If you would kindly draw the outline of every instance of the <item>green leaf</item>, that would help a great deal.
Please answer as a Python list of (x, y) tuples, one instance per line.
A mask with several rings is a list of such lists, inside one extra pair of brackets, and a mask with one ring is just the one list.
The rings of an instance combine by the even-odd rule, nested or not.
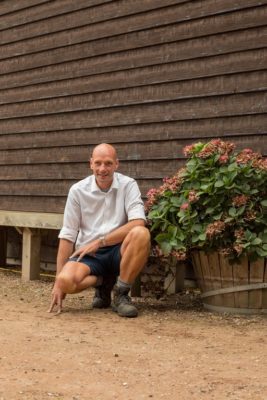
[(168, 227), (168, 232), (173, 239), (175, 237), (177, 233), (178, 227), (171, 225), (169, 226)]
[(236, 215), (240, 216), (241, 215), (244, 213), (246, 207), (244, 206), (241, 207), (237, 210)]
[(235, 208), (233, 207), (232, 206), (229, 210), (229, 214), (231, 217), (235, 217), (237, 213)]
[(261, 257), (267, 257), (267, 251), (264, 250), (260, 248), (256, 248), (256, 253)]
[(207, 208), (205, 213), (208, 214), (212, 214), (214, 212), (214, 208), (213, 207), (209, 207)]
[(198, 236), (200, 241), (205, 241), (206, 239), (206, 233), (203, 233)]
[(192, 243), (195, 243), (199, 241), (199, 235), (194, 234), (191, 239)]
[(171, 252), (172, 247), (170, 243), (168, 242), (162, 242), (161, 241), (160, 246), (164, 254), (167, 255)]
[(218, 180), (216, 181), (214, 186), (218, 188), (221, 187), (225, 186), (224, 185), (224, 182), (222, 180)]
[(267, 200), (263, 200), (262, 202), (261, 200), (261, 204), (263, 207), (267, 207)]
[(231, 163), (228, 167), (228, 171), (232, 171), (236, 170), (238, 166), (237, 163), (233, 162), (235, 163)]
[(253, 245), (258, 245), (262, 243), (262, 240), (260, 238), (256, 238), (250, 243)]
[(181, 200), (180, 198), (176, 196), (172, 196), (170, 199), (171, 203), (176, 206), (179, 207), (181, 204)]

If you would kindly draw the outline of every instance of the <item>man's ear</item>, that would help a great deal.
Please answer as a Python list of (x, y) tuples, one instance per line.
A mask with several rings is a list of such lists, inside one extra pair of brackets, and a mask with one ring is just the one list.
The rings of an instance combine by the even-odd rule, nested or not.
[(116, 171), (118, 169), (119, 165), (119, 161), (120, 160), (116, 159)]
[(92, 167), (92, 158), (90, 158), (88, 162), (89, 166), (90, 169), (94, 169)]

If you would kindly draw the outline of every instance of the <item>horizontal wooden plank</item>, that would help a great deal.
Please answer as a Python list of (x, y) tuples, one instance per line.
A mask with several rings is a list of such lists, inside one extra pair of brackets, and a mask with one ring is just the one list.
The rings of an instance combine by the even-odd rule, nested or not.
[(267, 92), (260, 92), (258, 93), (251, 93), (212, 97), (206, 98), (199, 98), (192, 100), (188, 100), (147, 104), (125, 107), (115, 107), (112, 109), (103, 109), (72, 113), (66, 113), (47, 116), (29, 117), (4, 120), (0, 120), (0, 131), (5, 133), (35, 131), (72, 129), (123, 125), (180, 120), (207, 118), (252, 114), (260, 114), (266, 112), (267, 104)]
[[(67, 180), (63, 180), (57, 181), (54, 180), (50, 181), (18, 181), (0, 182), (0, 209), (2, 209), (1, 202), (1, 196), (16, 197), (25, 198), (25, 202), (28, 201), (29, 196), (45, 198), (50, 197), (58, 197), (67, 196), (70, 187), (76, 181)], [(151, 179), (141, 180), (137, 180), (141, 192), (144, 196), (151, 187), (160, 185), (162, 183), (161, 179)], [(53, 212), (48, 210), (47, 212)]]
[(203, 119), (180, 121), (170, 121), (144, 124), (98, 128), (72, 130), (68, 129), (60, 131), (42, 132), (23, 133), (19, 131), (18, 133), (4, 135), (2, 130), (0, 134), (0, 149), (14, 149), (39, 148), (61, 146), (91, 145), (103, 142), (114, 143), (125, 143), (170, 139), (191, 139), (216, 137), (247, 136), (263, 134), (267, 134), (267, 114), (255, 114), (221, 118)]
[(0, 196), (0, 210), (17, 211), (43, 212), (56, 213), (63, 213), (66, 201), (66, 196), (58, 197), (54, 197), (50, 196), (50, 197), (29, 196), (24, 198), (20, 196)]
[[(0, 76), (0, 88), (6, 88), (15, 85), (23, 85), (29, 83), (34, 84), (51, 80), (57, 80), (75, 77), (91, 75), (125, 69), (130, 69), (161, 64), (179, 61), (192, 60), (196, 59), (199, 61), (203, 56), (203, 62), (208, 57), (207, 61), (209, 61), (211, 56), (226, 55), (230, 53), (237, 52), (247, 51), (251, 49), (258, 49), (266, 47), (266, 36), (267, 28), (258, 28), (240, 32), (232, 32), (230, 37), (226, 34), (197, 39), (186, 42), (165, 44), (143, 49), (140, 49), (85, 59), (69, 62), (33, 69), (29, 71), (23, 71), (24, 68), (18, 68), (22, 71)], [(3, 69), (2, 73), (5, 73)]]
[[(25, 180), (29, 181), (34, 180), (64, 179), (79, 180), (91, 173), (87, 164), (84, 160), (83, 162), (67, 163), (62, 164), (57, 163), (22, 165), (0, 165), (0, 180), (4, 181), (15, 180)], [(173, 159), (175, 160), (158, 160), (120, 161), (119, 172), (130, 176), (136, 179), (160, 179), (165, 176), (172, 174), (183, 164), (184, 160)]]
[(0, 209), (0, 225), (3, 226), (27, 227), (32, 228), (55, 229), (60, 229), (63, 224), (63, 214), (49, 213), (35, 213), (27, 212), (5, 211)]
[[(170, 1), (157, 3), (155, 2), (150, 2), (152, 7), (160, 6), (160, 9), (151, 9), (140, 13), (139, 9), (132, 15), (117, 15), (118, 7), (114, 13), (108, 15), (109, 20), (103, 12), (103, 7), (96, 7), (94, 12), (90, 9), (85, 9), (80, 12), (76, 12), (73, 14), (61, 16), (55, 16), (48, 19), (16, 27), (7, 31), (2, 31), (0, 39), (0, 44), (10, 43), (20, 41), (27, 38), (26, 46), (27, 52), (32, 51), (34, 52), (51, 48), (79, 43), (90, 40), (116, 35), (127, 32), (150, 28), (159, 25), (159, 13), (160, 15), (160, 26), (168, 23), (182, 21), (189, 18), (184, 16), (184, 2), (190, 14), (199, 12), (199, 7), (192, 7), (190, 2), (186, 1)], [(251, 2), (257, 6), (260, 2), (255, 0)], [(114, 5), (107, 6), (114, 12)], [(216, 13), (219, 13), (220, 5), (217, 5)], [(38, 51), (36, 48), (36, 39), (38, 42)], [(189, 7), (193, 10), (190, 13)], [(179, 13), (175, 12), (178, 8)], [(133, 9), (136, 4), (136, 0)], [(128, 4), (124, 3), (124, 6)]]
[(20, 10), (45, 3), (49, 3), (51, 1), (49, 0), (13, 0), (11, 1), (1, 1), (0, 4), (0, 15), (2, 16), (9, 13), (13, 13), (19, 10)]
[[(156, 43), (168, 42), (178, 38), (181, 40), (199, 36), (211, 34), (224, 31), (241, 29), (264, 25), (267, 15), (265, 6), (259, 7), (260, 1), (253, 0), (258, 7), (240, 10), (236, 11), (236, 4), (232, 2), (228, 7), (227, 13), (223, 15), (216, 15), (225, 11), (226, 6), (225, 1), (221, 0), (215, 4), (213, 0), (208, 0), (201, 4), (201, 9), (193, 3), (180, 4), (170, 7), (162, 8), (158, 10), (107, 21), (102, 21), (97, 24), (89, 25), (92, 14), (91, 9), (81, 11), (81, 18), (72, 16), (70, 20), (75, 29), (68, 29), (68, 19), (65, 15), (59, 18), (64, 18), (64, 22), (60, 22), (54, 18), (47, 20), (45, 26), (48, 34), (40, 36), (40, 23), (37, 24), (36, 31), (32, 39), (22, 40), (19, 32), (12, 32), (20, 41), (9, 44), (3, 44), (0, 48), (0, 59), (32, 53), (70, 46), (85, 42), (90, 38), (90, 41), (106, 38), (111, 42), (113, 36), (121, 35), (127, 33), (127, 39), (122, 39), (129, 44), (138, 37), (146, 43), (151, 34), (157, 39)], [(58, 27), (65, 26), (65, 31), (57, 32)], [(81, 19), (87, 24), (79, 28), (76, 26), (83, 23)], [(100, 40), (99, 44), (102, 49), (104, 45)], [(206, 19), (203, 18), (211, 15), (211, 18)], [(54, 26), (49, 29), (51, 22)], [(3, 34), (0, 43), (4, 40)], [(153, 42), (147, 44), (155, 44), (155, 39)], [(236, 12), (230, 13), (231, 9)], [(50, 33), (56, 30), (54, 34)], [(200, 15), (203, 19), (199, 19)], [(166, 27), (161, 25), (169, 25)], [(138, 31), (138, 33), (132, 33)]]
[[(55, 97), (104, 91), (132, 87), (168, 82), (180, 81), (184, 80), (235, 73), (254, 71), (265, 69), (267, 62), (267, 49), (258, 49), (253, 50), (208, 58), (170, 63), (148, 67), (89, 76), (47, 83), (36, 84), (28, 86), (26, 81), (24, 87), (15, 87), (17, 82), (13, 82), (14, 87), (11, 89), (2, 89), (0, 92), (0, 104)], [(8, 80), (8, 74), (5, 79)]]
[[(232, 0), (206, 0), (205, 2), (201, 1), (181, 1), (161, 2), (159, 5), (163, 8), (148, 11), (105, 21), (98, 22), (97, 14), (84, 10), (80, 13), (76, 12), (72, 17), (60, 16), (54, 16), (42, 21), (33, 22), (20, 26), (2, 32), (0, 39), (0, 44), (15, 42), (19, 40), (28, 39), (38, 37), (39, 49), (44, 49), (51, 48), (51, 39), (54, 38), (56, 46), (61, 46), (66, 44), (66, 36), (68, 39), (68, 44), (72, 44), (94, 39), (132, 31), (150, 28), (155, 26), (190, 20), (211, 15), (216, 15), (227, 12), (240, 10), (255, 6), (260, 6), (267, 1), (251, 0), (245, 2), (241, 0), (233, 2)], [(98, 7), (99, 12), (103, 20), (103, 11)], [(68, 32), (62, 32), (63, 26)], [(83, 6), (82, 2), (78, 2), (79, 6)], [(154, 7), (156, 2), (153, 2)]]
[[(79, 163), (83, 162), (87, 164), (92, 152), (94, 146), (80, 146), (76, 146), (34, 149), (8, 150), (4, 150), (0, 151), (0, 164), (5, 166), (12, 164), (19, 166), (25, 164), (55, 163), (58, 165), (62, 163), (73, 163), (73, 168), (75, 168), (75, 163)], [(193, 140), (168, 140), (165, 136), (165, 140), (158, 141), (117, 144), (118, 157), (122, 160), (167, 160), (184, 158), (183, 151), (183, 147)], [(267, 155), (267, 151), (266, 134), (246, 137), (231, 137), (231, 141), (236, 142), (240, 145), (247, 147), (252, 146), (255, 150), (264, 152), (262, 153)]]
[(94, 109), (137, 104), (142, 104), (163, 101), (180, 100), (198, 97), (213, 96), (260, 91), (267, 89), (267, 71), (250, 72), (202, 79), (190, 80), (183, 82), (175, 82), (124, 89), (120, 89), (111, 91), (104, 91), (99, 93), (60, 97), (53, 99), (38, 100), (5, 105), (0, 106), (0, 119), (40, 115), (44, 115)]
[(43, 197), (52, 196), (52, 197), (66, 195), (68, 192), (71, 185), (75, 183), (75, 181), (69, 180), (48, 180), (16, 181), (12, 180), (8, 182), (0, 181), (0, 197), (5, 195), (10, 196), (39, 196)]
[(109, 2), (113, 0), (79, 0), (79, 2), (74, 2), (71, 0), (59, 0), (55, 1), (48, 1), (47, 4), (43, 4), (37, 5), (28, 9), (23, 9), (16, 12), (5, 15), (5, 17), (1, 19), (0, 24), (0, 30), (9, 29), (21, 25), (31, 24), (32, 22), (50, 18), (56, 15), (63, 15), (74, 12), (78, 10), (99, 5), (100, 4)]
[[(176, 24), (170, 26), (150, 29), (146, 31), (135, 32), (123, 35), (112, 37), (107, 40), (106, 38), (65, 47), (43, 51), (38, 53), (22, 55), (0, 60), (0, 69), (1, 73), (8, 73), (20, 70), (30, 69), (47, 65), (60, 63), (77, 59), (99, 56), (104, 54), (117, 53), (117, 52), (141, 49), (148, 46), (155, 46), (161, 43), (167, 43), (177, 41), (179, 46), (189, 46), (188, 40), (205, 40), (208, 35), (214, 36), (216, 34), (230, 36), (223, 32), (229, 32), (232, 38), (233, 31), (237, 31), (255, 26), (265, 25), (267, 13), (267, 7), (265, 7), (265, 12), (259, 12), (259, 6), (251, 12), (244, 16), (239, 13), (229, 13), (224, 16), (212, 17), (186, 24), (187, 26)], [(13, 49), (11, 54), (18, 52)]]
[[(132, 14), (160, 7), (177, 2), (184, 2), (185, 0), (159, 0), (120, 0), (118, 5), (118, 1), (104, 0), (80, 0), (76, 2), (72, 0), (56, 0), (58, 1), (53, 1), (48, 5), (41, 5), (32, 9), (18, 12), (14, 14), (8, 15), (0, 22), (0, 29), (5, 29), (24, 24), (45, 20), (56, 15), (63, 15), (57, 21), (60, 26), (62, 26), (62, 30), (65, 29), (65, 22), (68, 29), (70, 27), (71, 19), (75, 21), (76, 19), (83, 20), (83, 23), (96, 22), (124, 15)], [(89, 13), (87, 15), (87, 7), (92, 7)], [(84, 14), (87, 16), (83, 19)]]

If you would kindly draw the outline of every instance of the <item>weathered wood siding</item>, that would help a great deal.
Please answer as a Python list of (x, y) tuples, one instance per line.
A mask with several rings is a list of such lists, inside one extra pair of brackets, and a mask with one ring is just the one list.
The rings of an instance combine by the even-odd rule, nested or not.
[(183, 161), (182, 147), (196, 140), (217, 137), (228, 137), (240, 147), (251, 146), (267, 155), (266, 133), (267, 129), (266, 102), (267, 74), (267, 1), (249, 0), (212, 0), (198, 1), (170, 0), (76, 0), (6, 0), (0, 2), (0, 209), (51, 212), (62, 212), (70, 185), (88, 174), (87, 160), (94, 145), (100, 142), (108, 142), (116, 145), (121, 161), (120, 171), (137, 178), (144, 195), (151, 186), (160, 184), (161, 178), (174, 172)]

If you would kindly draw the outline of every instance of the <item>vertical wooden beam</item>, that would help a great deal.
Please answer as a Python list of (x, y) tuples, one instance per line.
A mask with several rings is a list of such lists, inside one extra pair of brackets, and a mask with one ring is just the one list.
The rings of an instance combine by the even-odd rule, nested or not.
[(30, 229), (26, 227), (23, 230), (22, 258), (22, 280), (27, 281), (37, 279), (39, 279), (40, 275), (40, 257), (41, 237), (39, 229)]
[(7, 229), (4, 227), (0, 227), (0, 264), (1, 266), (5, 266), (6, 265), (7, 247)]
[(134, 283), (131, 289), (131, 296), (136, 297), (141, 297), (141, 274), (139, 274), (136, 278)]
[(167, 294), (169, 295), (177, 293), (183, 290), (184, 288), (185, 268), (185, 264), (172, 259), (171, 264), (170, 264), (166, 267), (167, 269), (167, 274), (165, 278), (164, 284), (164, 288)]

